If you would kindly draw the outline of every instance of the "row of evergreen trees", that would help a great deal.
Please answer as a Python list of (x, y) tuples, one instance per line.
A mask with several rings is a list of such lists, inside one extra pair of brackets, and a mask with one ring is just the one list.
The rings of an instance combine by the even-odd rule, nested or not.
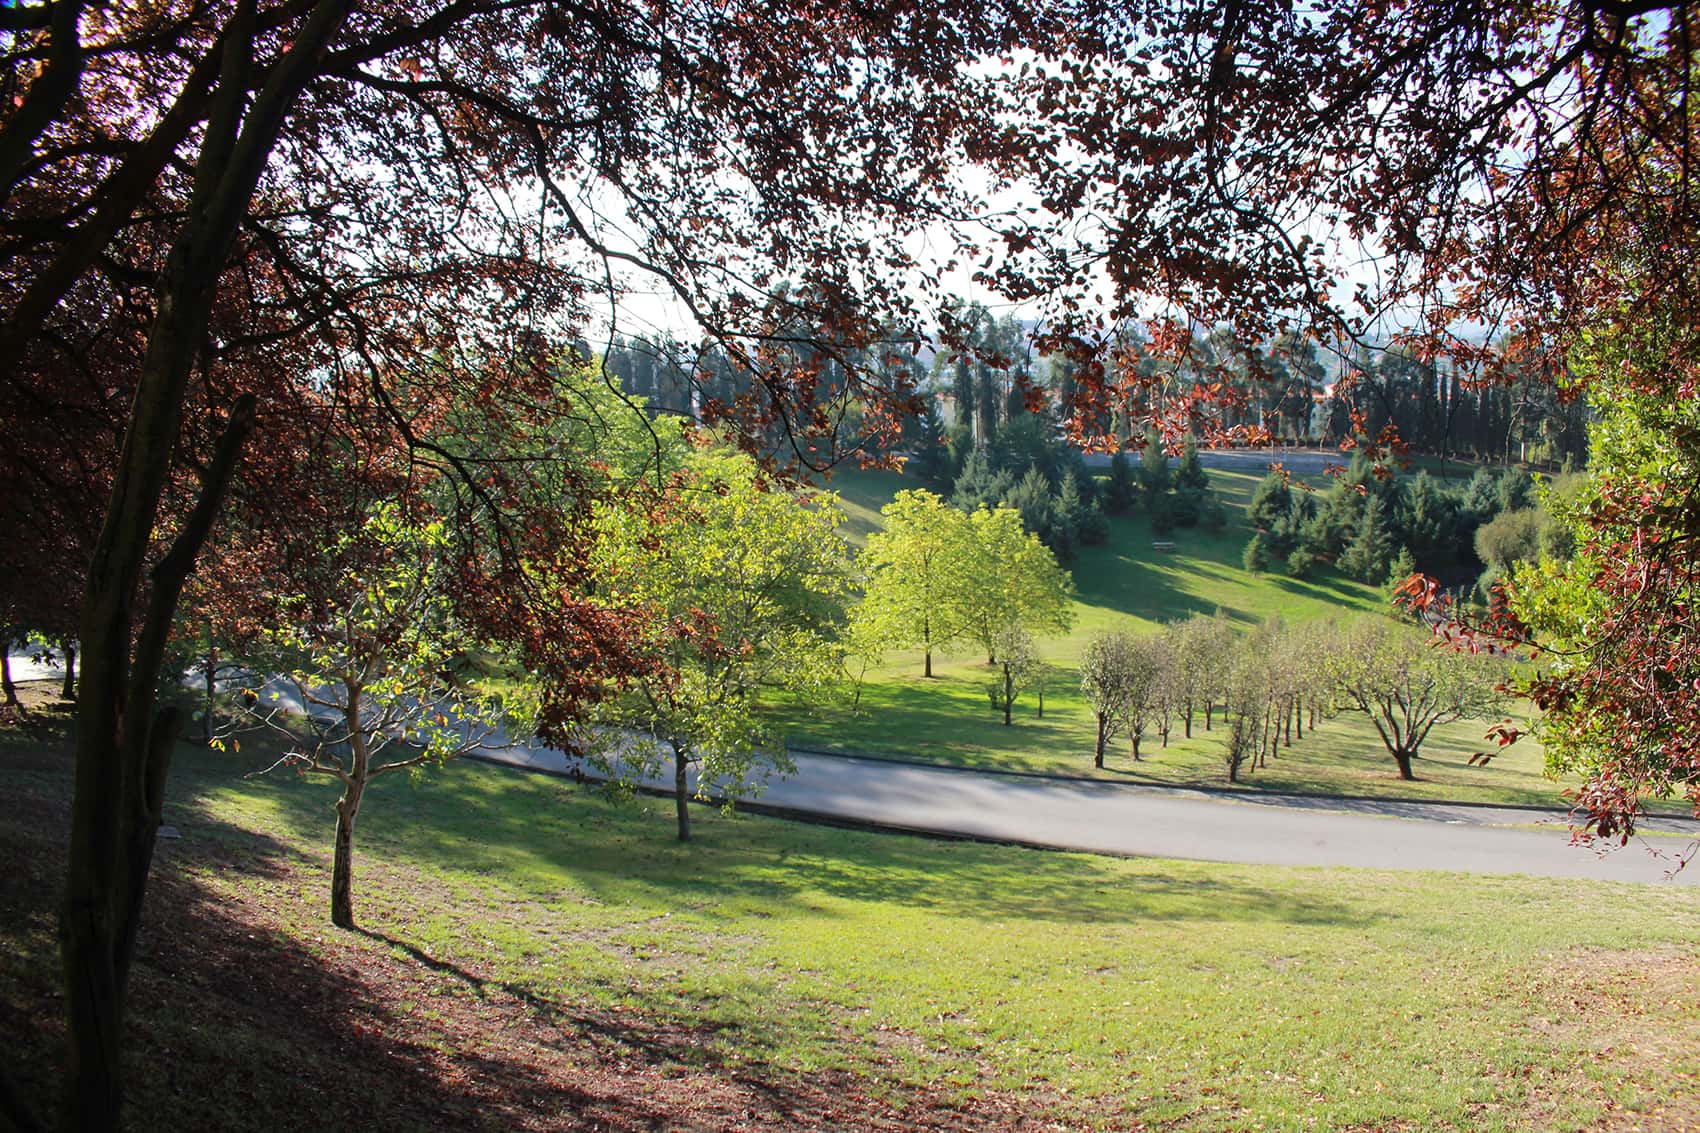
[(1419, 569), (1451, 586), (1473, 583), (1490, 564), (1477, 555), (1477, 531), (1505, 513), (1535, 512), (1534, 481), (1526, 473), (1482, 467), (1462, 486), (1448, 486), (1424, 472), (1415, 477), (1382, 476), (1360, 453), (1325, 492), (1309, 491), (1273, 473), (1259, 483), (1248, 506), (1247, 519), (1254, 532), (1244, 551), (1243, 566), (1255, 572), (1277, 569), (1296, 578), (1308, 577), (1322, 562), (1332, 562), (1345, 575), (1374, 584), (1396, 581)]
[(1138, 510), (1146, 511), (1155, 534), (1168, 535), (1178, 528), (1202, 527), (1207, 530), (1221, 530), (1226, 524), (1226, 511), (1211, 487), (1194, 440), (1188, 437), (1176, 466), (1171, 469), (1166, 448), (1154, 433), (1148, 436), (1137, 470), (1132, 466), (1124, 452), (1117, 452), (1112, 459), (1105, 488), (1107, 510), (1116, 514)]
[(1057, 427), (1045, 413), (1024, 413), (1011, 418), (996, 429), (987, 444), (978, 444), (967, 427), (954, 427), (926, 459), (916, 463), (915, 469), (958, 508), (971, 512), (981, 507), (1011, 507), (1020, 513), (1024, 526), (1065, 562), (1070, 561), (1080, 547), (1104, 543), (1109, 533), (1104, 501), (1080, 454), (1061, 440)]

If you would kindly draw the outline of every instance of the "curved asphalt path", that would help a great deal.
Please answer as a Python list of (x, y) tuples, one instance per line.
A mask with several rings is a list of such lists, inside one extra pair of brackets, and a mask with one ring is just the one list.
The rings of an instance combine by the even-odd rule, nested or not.
[[(1350, 799), (1203, 791), (1081, 779), (993, 773), (884, 760), (797, 752), (793, 776), (771, 780), (759, 794), (740, 798), (767, 807), (883, 828), (972, 837), (1009, 843), (1114, 854), (1257, 864), (1431, 870), (1684, 885), (1700, 885), (1700, 867), (1674, 872), (1674, 857), (1700, 843), (1700, 821), (1649, 818), (1643, 828), (1679, 836), (1643, 838), (1604, 854), (1571, 844), (1564, 812), (1394, 800)], [(555, 749), (519, 743), (484, 749), (471, 758), (501, 766), (576, 777), (578, 761)], [(55, 674), (15, 663), (16, 679), (41, 679)], [(669, 785), (658, 780), (643, 785), (664, 790)]]
[[(1688, 885), (1700, 884), (1700, 866), (1673, 874), (1673, 856), (1700, 838), (1700, 823), (1653, 819), (1648, 826), (1690, 836), (1646, 838), (1604, 855), (1571, 844), (1564, 813), (1437, 803), (1256, 795), (981, 772), (854, 757), (795, 753), (796, 774), (771, 781), (753, 801), (763, 806), (892, 829), (958, 835), (1026, 845), (1116, 854), (1258, 864), (1413, 869)], [(519, 745), (479, 753), (482, 761), (558, 774), (573, 774), (574, 762), (560, 751)]]

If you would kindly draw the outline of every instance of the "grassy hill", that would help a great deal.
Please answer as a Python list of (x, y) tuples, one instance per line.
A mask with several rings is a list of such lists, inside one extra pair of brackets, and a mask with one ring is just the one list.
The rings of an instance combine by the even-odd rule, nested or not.
[[(180, 746), (165, 816), (182, 837), (162, 842), (135, 976), (130, 1048), (132, 1129), (879, 1130), (1440, 1130), (1676, 1128), (1699, 1118), (1700, 976), (1691, 945), (1700, 924), (1696, 890), (1529, 879), (1135, 861), (874, 834), (704, 812), (694, 845), (673, 843), (664, 805), (615, 806), (566, 782), (465, 764), (416, 781), (382, 779), (368, 795), (355, 862), (357, 933), (327, 925), (331, 787), (290, 777), (242, 778), (271, 757), (248, 746), (236, 756)], [(61, 1053), (53, 928), (69, 791), (69, 748), (54, 728), (0, 731), (0, 1022), (8, 1038), (8, 1071), (43, 1106)]]
[[(1089, 637), (1108, 628), (1150, 632), (1169, 620), (1221, 610), (1244, 629), (1277, 615), (1289, 623), (1388, 611), (1387, 594), (1326, 569), (1304, 582), (1275, 574), (1252, 575), (1241, 567), (1242, 550), (1251, 533), (1243, 517), (1258, 476), (1212, 470), (1212, 485), (1227, 507), (1229, 522), (1221, 532), (1181, 529), (1165, 537), (1176, 549), (1163, 553), (1144, 515), (1113, 518), (1106, 545), (1084, 548), (1071, 566), (1078, 594), (1072, 633), (1039, 642), (1052, 668), (1040, 719), (1034, 694), (1017, 704), (1015, 725), (1002, 727), (983, 688), (987, 670), (971, 648), (935, 661), (935, 680), (922, 679), (920, 654), (895, 653), (868, 674), (855, 710), (847, 703), (788, 703), (776, 714), (796, 748), (868, 753), (990, 769), (1081, 774), (1181, 785), (1224, 785), (1220, 731), (1183, 739), (1177, 722), (1166, 748), (1149, 733), (1136, 764), (1119, 743), (1111, 766), (1100, 773), (1091, 768), (1094, 728), (1079, 694), (1078, 658)], [(1248, 788), (1562, 806), (1561, 786), (1546, 778), (1540, 745), (1526, 737), (1484, 767), (1469, 765), (1469, 758), (1484, 747), (1485, 722), (1463, 721), (1437, 728), (1422, 753), (1416, 782), (1401, 782), (1371, 723), (1363, 716), (1345, 713), (1246, 778)], [(918, 484), (889, 471), (846, 470), (832, 478), (847, 513), (847, 535), (859, 546), (879, 524), (879, 510), (899, 489)]]

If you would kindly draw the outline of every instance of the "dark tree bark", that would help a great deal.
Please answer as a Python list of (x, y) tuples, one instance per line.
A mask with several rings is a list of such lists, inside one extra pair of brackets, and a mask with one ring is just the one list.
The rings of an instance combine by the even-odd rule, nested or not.
[(189, 206), (155, 289), (156, 308), (104, 519), (87, 574), (80, 635), (83, 663), (77, 726), (75, 785), (61, 936), (69, 1046), (65, 1115), (68, 1128), (111, 1131), (121, 1127), (122, 1073), (119, 1057), (127, 980), (177, 722), (176, 710), (155, 711), (164, 649), (181, 591), (217, 516), (255, 412), (251, 394), (238, 399), (188, 520), (170, 548), (154, 566), (138, 633), (135, 606), (180, 429), (188, 382), (206, 329), (217, 280), (284, 122), (313, 71), (320, 51), (346, 18), (346, 3), (322, 0), (250, 102), (254, 12), (252, 3), (240, 5), (223, 48), (219, 88), (210, 105)]
[(353, 929), (355, 925), (352, 902), (352, 850), (355, 825), (363, 798), (364, 784), (356, 780), (350, 782), (336, 805), (337, 821), (333, 857), (331, 908), (332, 923), (338, 928)]
[(685, 753), (682, 749), (675, 747), (674, 787), (678, 840), (687, 843), (691, 838), (691, 829), (688, 805), (688, 761)]
[(10, 648), (12, 643), (8, 640), (0, 641), (0, 688), (3, 692), (5, 705), (9, 707), (16, 707), (20, 704), (10, 665)]
[(74, 700), (76, 696), (76, 666), (77, 652), (75, 644), (67, 639), (61, 646), (65, 661), (65, 674), (61, 685), (60, 696), (61, 700)]
[(1413, 754), (1401, 748), (1395, 748), (1392, 753), (1398, 768), (1400, 779), (1408, 781), (1415, 780), (1412, 764)]

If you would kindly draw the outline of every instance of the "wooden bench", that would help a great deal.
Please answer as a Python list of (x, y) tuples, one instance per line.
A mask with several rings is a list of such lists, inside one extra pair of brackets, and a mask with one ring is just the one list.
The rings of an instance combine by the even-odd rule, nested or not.
[(1176, 548), (1176, 544), (1172, 541), (1159, 540), (1152, 543), (1153, 549), (1159, 552), (1174, 552)]

